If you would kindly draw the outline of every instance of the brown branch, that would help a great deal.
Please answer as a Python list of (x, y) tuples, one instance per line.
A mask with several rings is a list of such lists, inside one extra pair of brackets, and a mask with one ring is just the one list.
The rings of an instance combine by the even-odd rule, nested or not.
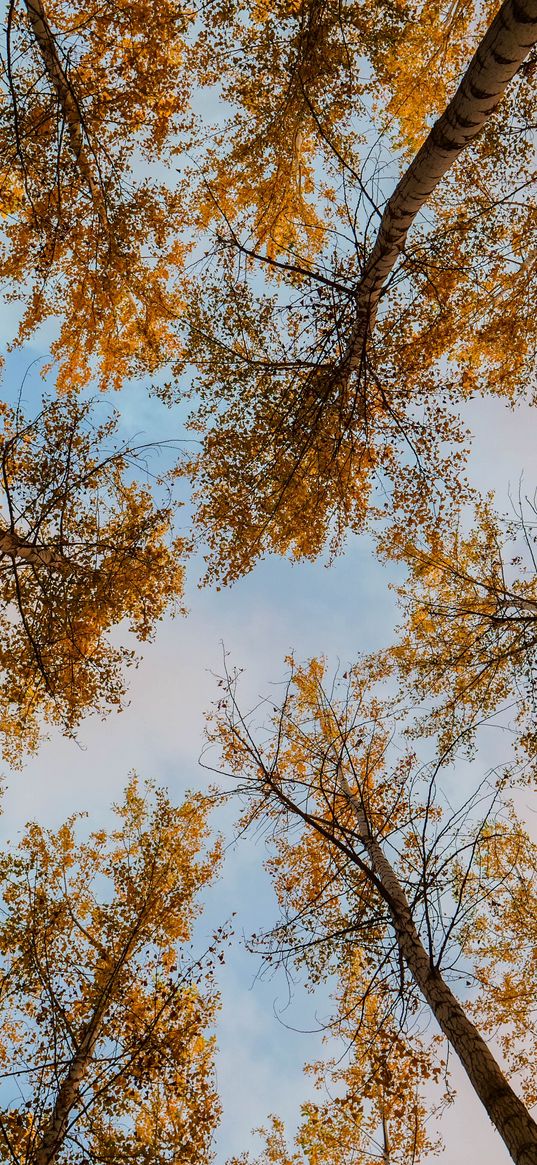
[(32, 32), (40, 52), (47, 75), (55, 91), (66, 124), (71, 151), (79, 171), (87, 185), (97, 214), (104, 229), (109, 234), (109, 224), (103, 195), (98, 180), (94, 177), (93, 168), (86, 147), (87, 132), (84, 126), (83, 116), (79, 104), (59, 55), (55, 37), (48, 22), (42, 0), (24, 0)]

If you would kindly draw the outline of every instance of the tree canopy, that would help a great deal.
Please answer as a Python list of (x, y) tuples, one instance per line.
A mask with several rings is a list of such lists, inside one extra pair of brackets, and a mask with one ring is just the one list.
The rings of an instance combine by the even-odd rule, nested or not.
[(115, 829), (94, 831), (83, 841), (78, 820), (72, 818), (54, 832), (31, 822), (17, 847), (2, 854), (2, 910), (0, 936), (3, 1023), (0, 1052), (3, 1079), (0, 1121), (0, 1153), (2, 1161), (48, 1163), (69, 1161), (161, 1163), (178, 1159), (197, 1161), (206, 1158), (219, 1110), (215, 1092), (211, 1028), (217, 1001), (212, 984), (209, 952), (201, 958), (192, 951), (192, 926), (199, 909), (199, 893), (214, 874), (219, 848), (207, 849), (207, 802), (195, 794), (176, 809), (163, 791), (144, 788), (133, 777), (116, 812)]
[[(535, 977), (535, 847), (504, 793), (510, 775), (505, 767), (484, 775), (456, 807), (442, 789), (442, 781), (453, 755), (443, 749), (427, 764), (397, 735), (400, 707), (382, 689), (382, 667), (375, 658), (363, 661), (329, 687), (322, 660), (292, 668), (283, 703), (275, 709), (272, 699), (264, 704), (269, 721), (259, 724), (259, 707), (249, 714), (241, 713), (236, 675), (227, 673), (212, 735), (221, 748), (224, 771), (235, 778), (245, 802), (243, 826), (263, 822), (271, 840), (267, 867), (273, 879), (281, 913), (278, 925), (253, 939), (268, 961), (302, 969), (312, 991), (321, 981), (335, 981), (329, 1030), (350, 1046), (350, 1061), (341, 1066), (342, 1055), (314, 1069), (321, 1082), (328, 1074), (330, 1099), (323, 1105), (305, 1105), (294, 1162), (341, 1162), (349, 1151), (362, 1163), (381, 1150), (388, 1162), (426, 1160), (433, 1147), (428, 1127), (432, 1103), (427, 1081), (448, 1084), (443, 1036), (457, 1056), (515, 1162), (534, 1162), (537, 1152), (537, 1127), (530, 1113), (535, 1094), (534, 1047)], [(478, 1029), (499, 1039), (508, 1067), (525, 1097), (522, 1103)], [(287, 1159), (278, 1121), (268, 1135), (266, 1161)], [(428, 1031), (427, 1008), (436, 1020), (436, 1030)], [(461, 985), (475, 989), (461, 1002)]]
[[(50, 349), (58, 364), (58, 389), (73, 391), (95, 376), (104, 387), (171, 365), (171, 376), (159, 389), (167, 400), (195, 391), (192, 427), (201, 433), (202, 451), (179, 468), (193, 479), (198, 506), (195, 522), (209, 552), (209, 574), (234, 579), (268, 551), (311, 557), (389, 511), (397, 523), (423, 529), (445, 494), (461, 501), (466, 437), (455, 406), (478, 392), (514, 398), (531, 392), (535, 339), (531, 297), (535, 277), (532, 136), (535, 119), (532, 54), (537, 20), (531, 0), (453, 7), (446, 13), (435, 3), (364, 6), (311, 2), (268, 9), (258, 4), (216, 4), (206, 16), (159, 6), (158, 22), (150, 5), (99, 9), (84, 20), (75, 6), (33, 2), (9, 7), (4, 67), (4, 277), (7, 289), (26, 303), (18, 342), (28, 338), (46, 317), (59, 316), (60, 330)], [(195, 94), (216, 89), (225, 104), (224, 128), (209, 126), (196, 107)]]
[(47, 402), (43, 411), (28, 422), (20, 412), (3, 405), (2, 466), (1, 496), (4, 521), (0, 532), (1, 646), (0, 653), (0, 723), (6, 755), (15, 762), (23, 750), (36, 749), (43, 720), (72, 732), (86, 713), (120, 708), (125, 692), (124, 667), (136, 661), (132, 649), (112, 641), (109, 634), (115, 625), (126, 619), (138, 640), (148, 640), (166, 609), (180, 602), (183, 588), (182, 541), (173, 531), (174, 505), (172, 500), (159, 505), (149, 484), (132, 472), (142, 452), (117, 440), (117, 415), (96, 424), (90, 404), (69, 398)]
[[(306, 1102), (292, 1149), (279, 1115), (266, 1128), (261, 1165), (364, 1165), (375, 1156), (389, 1165), (413, 1165), (436, 1151), (431, 1112), (450, 1098), (450, 1049), (517, 1165), (537, 1165), (535, 1058), (535, 847), (516, 796), (534, 777), (537, 616), (534, 503), (505, 521), (491, 496), (481, 499), (468, 471), (468, 401), (535, 402), (537, 223), (534, 201), (537, 43), (537, 0), (373, 0), (227, 0), (181, 8), (167, 0), (82, 5), (76, 0), (8, 0), (0, 72), (0, 281), (18, 317), (7, 339), (9, 349), (47, 343), (47, 392), (29, 405), (8, 386), (0, 403), (0, 732), (5, 760), (14, 768), (53, 726), (72, 738), (84, 716), (123, 707), (135, 640), (147, 642), (162, 619), (182, 606), (186, 559), (210, 582), (235, 582), (269, 553), (309, 560), (343, 551), (348, 533), (371, 532), (379, 562), (405, 570), (397, 587), (402, 620), (394, 642), (361, 659), (331, 686), (321, 657), (297, 666), (263, 727), (240, 707), (233, 675), (222, 677), (211, 733), (244, 801), (239, 831), (264, 830), (281, 920), (251, 941), (271, 965), (302, 975), (308, 989), (333, 991), (327, 1058), (309, 1067), (323, 1097)], [(95, 829), (84, 840), (76, 816), (55, 832), (36, 822), (0, 854), (0, 974), (5, 1022), (1, 1041), (0, 1157), (17, 1165), (201, 1162), (210, 1161), (219, 1108), (213, 1062), (214, 962), (225, 921), (201, 958), (190, 949), (199, 898), (219, 868), (220, 846), (209, 839), (207, 795), (190, 794), (181, 806), (132, 778), (112, 829)], [(134, 378), (168, 410), (164, 436), (172, 465), (154, 473), (151, 450), (128, 432)], [(517, 743), (492, 767), (479, 768), (482, 725), (505, 717)], [(117, 409), (93, 391), (119, 390)], [(455, 771), (462, 792), (456, 805), (447, 774)], [(176, 518), (187, 485), (184, 529)]]
[(428, 701), (428, 710), (419, 728), (439, 733), (444, 742), (473, 735), (470, 731), (510, 702), (517, 706), (517, 727), (532, 777), (535, 754), (535, 665), (537, 612), (534, 508), (527, 502), (518, 519), (502, 520), (488, 503), (482, 503), (475, 514), (473, 528), (468, 534), (456, 524), (449, 532), (433, 533), (425, 540), (402, 540), (398, 548), (392, 539), (389, 553), (395, 558), (399, 553), (410, 569), (399, 594), (405, 617), (400, 641), (387, 653), (404, 683), (419, 698)]
[[(275, 257), (248, 219), (237, 223), (224, 206), (219, 249), (221, 260), (213, 279), (201, 284), (190, 323), (189, 348), (196, 353), (201, 408), (196, 422), (206, 434), (202, 451), (191, 466), (199, 498), (198, 521), (209, 545), (211, 572), (234, 579), (268, 551), (315, 558), (329, 540), (338, 548), (345, 534), (388, 512), (403, 529), (437, 521), (442, 502), (461, 505), (466, 435), (456, 406), (477, 393), (515, 398), (533, 393), (534, 323), (530, 306), (534, 279), (534, 207), (527, 195), (534, 180), (531, 158), (535, 94), (523, 61), (533, 36), (535, 14), (503, 5), (481, 39), (458, 5), (453, 11), (456, 59), (465, 26), (468, 59), (459, 88), (427, 135), (423, 121), (439, 108), (413, 109), (415, 124), (407, 121), (408, 72), (393, 69), (390, 124), (377, 112), (386, 100), (386, 57), (394, 63), (400, 43), (411, 46), (414, 76), (426, 70), (438, 92), (444, 92), (449, 41), (443, 22), (444, 52), (427, 38), (433, 12), (402, 7), (391, 31), (391, 52), (381, 51), (378, 75), (374, 45), (389, 35), (385, 26), (359, 40), (367, 82), (360, 104), (351, 97), (356, 150), (334, 141), (302, 82), (303, 113), (308, 129), (299, 136), (323, 153), (316, 206), (325, 205), (326, 244), (313, 256), (295, 239)], [(520, 40), (501, 51), (497, 38), (510, 37), (518, 19)], [(384, 169), (402, 173), (392, 192), (384, 177)], [(401, 108), (407, 149), (401, 153), (401, 131), (395, 111)], [(374, 12), (392, 22), (394, 9), (378, 5)], [(417, 137), (426, 137), (413, 157), (408, 146)], [(323, 185), (330, 177), (330, 195), (322, 203)], [(298, 49), (292, 79), (301, 75)], [(353, 80), (359, 64), (346, 61)], [(351, 47), (357, 34), (348, 28)]]

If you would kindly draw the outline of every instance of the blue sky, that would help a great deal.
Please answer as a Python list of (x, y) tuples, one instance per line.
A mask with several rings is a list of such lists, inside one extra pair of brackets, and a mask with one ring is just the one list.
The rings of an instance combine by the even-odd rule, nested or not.
[[(389, 644), (395, 619), (394, 599), (388, 588), (391, 573), (374, 559), (368, 539), (352, 538), (341, 556), (328, 570), (322, 563), (297, 565), (274, 559), (260, 564), (250, 576), (221, 591), (198, 588), (192, 576), (187, 595), (189, 616), (165, 621), (132, 679), (129, 708), (103, 722), (90, 718), (81, 728), (77, 744), (55, 734), (21, 773), (8, 774), (1, 833), (13, 839), (29, 817), (54, 826), (75, 810), (88, 810), (90, 826), (106, 822), (111, 801), (119, 795), (131, 768), (168, 786), (173, 797), (180, 799), (185, 789), (208, 780), (198, 766), (205, 713), (217, 693), (213, 672), (220, 670), (223, 643), (233, 663), (245, 669), (243, 691), (246, 705), (285, 675), (284, 656), (292, 650), (299, 660), (323, 652), (333, 666), (350, 663), (358, 652)], [(225, 1110), (218, 1147), (220, 1160), (252, 1145), (250, 1131), (275, 1111), (293, 1128), (310, 1085), (302, 1076), (302, 1063), (317, 1058), (320, 1046), (319, 1022), (327, 1008), (327, 998), (309, 999), (299, 990), (290, 1002), (284, 978), (256, 982), (257, 961), (236, 944), (222, 973), (223, 1006), (218, 1031), (218, 1079)], [(467, 414), (476, 435), (471, 464), (473, 480), (483, 489), (495, 487), (500, 505), (506, 505), (509, 485), (515, 492), (520, 474), (524, 470), (529, 493), (533, 487), (535, 432), (533, 416), (527, 407), (508, 411), (500, 402), (488, 401), (469, 404)], [(264, 854), (263, 839), (251, 839), (229, 847), (223, 879), (212, 889), (199, 935), (235, 910), (237, 935), (269, 923), (277, 915), (270, 888), (261, 870)], [(443, 1122), (446, 1147), (442, 1165), (458, 1165), (467, 1148), (487, 1154), (489, 1165), (501, 1165), (507, 1154), (457, 1067), (454, 1078), (461, 1082), (459, 1097)], [(113, 402), (121, 405), (125, 428), (144, 437), (171, 423), (165, 410), (134, 385)], [(9, 392), (14, 393), (35, 353), (27, 349), (10, 360)], [(29, 371), (24, 394), (29, 409), (37, 399), (40, 387), (37, 367)], [(490, 761), (495, 760), (495, 743), (490, 741)], [(231, 837), (229, 814), (223, 823)]]
[[(387, 587), (396, 574), (375, 561), (368, 538), (352, 538), (329, 570), (322, 562), (295, 564), (274, 559), (259, 564), (253, 573), (224, 591), (197, 589), (194, 563), (187, 590), (188, 617), (164, 621), (132, 679), (129, 707), (103, 722), (91, 718), (82, 726), (76, 743), (55, 733), (20, 774), (5, 773), (7, 783), (0, 829), (3, 837), (14, 837), (30, 817), (53, 827), (75, 810), (88, 810), (90, 826), (103, 824), (131, 769), (166, 785), (179, 801), (186, 788), (205, 783), (208, 777), (197, 765), (203, 742), (204, 715), (217, 693), (213, 672), (220, 670), (223, 643), (233, 663), (245, 669), (242, 687), (246, 706), (285, 675), (284, 657), (292, 651), (298, 660), (324, 652), (331, 666), (350, 664), (358, 653), (383, 647), (391, 641), (396, 614), (393, 595)], [(222, 974), (223, 1006), (219, 1028), (219, 1081), (224, 1107), (219, 1153), (221, 1160), (250, 1146), (250, 1129), (262, 1123), (271, 1111), (283, 1117), (292, 1129), (309, 1086), (301, 1074), (302, 1063), (319, 1054), (319, 1033), (298, 1035), (292, 1028), (316, 1029), (327, 999), (305, 1000), (300, 992), (289, 1004), (285, 980), (255, 981), (257, 962), (236, 945)], [(512, 411), (496, 400), (469, 404), (464, 412), (476, 435), (471, 462), (473, 480), (483, 490), (495, 488), (500, 506), (507, 507), (509, 485), (515, 494), (523, 470), (530, 494), (535, 486), (535, 421), (528, 407)], [(276, 916), (271, 891), (262, 873), (263, 841), (251, 839), (229, 848), (223, 877), (211, 893), (201, 931), (237, 910), (236, 931), (248, 933)], [(446, 1144), (443, 1165), (459, 1165), (471, 1143), (472, 1152), (486, 1154), (490, 1165), (501, 1165), (507, 1154), (464, 1079), (459, 1096), (443, 1125)], [(180, 408), (171, 415), (139, 385), (131, 385), (111, 403), (121, 407), (124, 432), (142, 440), (180, 435), (184, 414)], [(4, 392), (15, 398), (26, 370), (24, 400), (30, 412), (36, 407), (42, 383), (32, 360), (46, 354), (52, 328), (41, 331), (38, 347), (26, 348), (9, 358)], [(4, 340), (13, 335), (17, 307), (5, 308), (1, 326)], [(496, 757), (493, 737), (484, 747), (483, 768)], [(213, 117), (213, 94), (206, 96)], [(229, 814), (224, 823), (231, 837)]]

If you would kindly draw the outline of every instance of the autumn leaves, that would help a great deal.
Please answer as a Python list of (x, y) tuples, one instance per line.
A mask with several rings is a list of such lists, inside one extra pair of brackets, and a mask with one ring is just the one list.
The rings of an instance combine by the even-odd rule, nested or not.
[(0, 1120), (0, 1159), (46, 1165), (60, 1161), (161, 1162), (180, 1159), (193, 1162), (207, 1159), (219, 1109), (215, 1088), (211, 1027), (217, 1002), (212, 980), (214, 962), (220, 943), (215, 939), (205, 952), (194, 953), (190, 942), (200, 892), (215, 874), (219, 858), (218, 846), (206, 849), (208, 803), (195, 795), (176, 809), (162, 793), (131, 778), (110, 830), (96, 830), (83, 840), (80, 819), (71, 818), (56, 833), (31, 823), (17, 846), (3, 853), (0, 940), (2, 1034), (0, 1047), (3, 1111)]
[[(477, 744), (479, 725), (512, 700), (525, 779), (534, 768), (537, 599), (531, 506), (510, 526), (465, 481), (466, 435), (457, 407), (471, 396), (533, 394), (537, 277), (531, 136), (537, 113), (532, 74), (537, 15), (535, 0), (447, 4), (219, 1), (199, 10), (140, 0), (91, 7), (64, 0), (9, 0), (0, 113), (1, 275), (8, 295), (23, 305), (17, 345), (34, 337), (45, 320), (58, 324), (50, 354), (58, 395), (28, 416), (2, 405), (0, 565), (0, 727), (5, 755), (13, 764), (38, 745), (43, 724), (73, 734), (83, 715), (122, 706), (131, 652), (109, 634), (121, 622), (145, 642), (165, 613), (181, 605), (185, 559), (194, 547), (205, 555), (207, 580), (233, 581), (273, 551), (299, 559), (342, 550), (347, 532), (372, 531), (380, 556), (404, 564), (401, 634), (396, 645), (355, 665), (342, 692), (331, 688), (321, 662), (291, 667), (289, 689), (262, 749), (228, 675), (214, 738), (246, 797), (246, 821), (262, 820), (273, 841), (269, 865), (285, 920), (268, 941), (271, 953), (304, 966), (311, 986), (332, 976), (337, 985), (332, 1029), (354, 1046), (347, 1066), (316, 1066), (342, 1089), (346, 1101), (307, 1106), (293, 1161), (368, 1161), (373, 1141), (385, 1162), (415, 1162), (431, 1151), (424, 1082), (443, 1077), (446, 1057), (417, 1030), (427, 1003), (517, 1163), (537, 1161), (536, 1126), (472, 1022), (509, 1027), (509, 982), (520, 981), (521, 965), (500, 943), (493, 901), (501, 895), (515, 950), (533, 909), (534, 853), (504, 796), (513, 776), (512, 759), (489, 780), (486, 809), (470, 793), (465, 812), (453, 810), (439, 790), (444, 767)], [(152, 812), (134, 784), (128, 787), (119, 831), (74, 844), (72, 823), (53, 839), (34, 825), (18, 854), (5, 857), (6, 916), (5, 979), (18, 993), (21, 1021), (7, 1032), (3, 1062), (32, 1061), (33, 1093), (2, 1125), (6, 1161), (158, 1162), (205, 1158), (217, 1114), (208, 1033), (215, 999), (190, 979), (170, 1004), (167, 975), (189, 937), (194, 901), (210, 876), (202, 863), (207, 805), (195, 798), (177, 811), (158, 793)], [(100, 423), (86, 387), (122, 388), (134, 375), (148, 381), (169, 407), (188, 396), (196, 450), (152, 482), (140, 468), (144, 451), (118, 437), (118, 417), (110, 410)], [(485, 994), (481, 1014), (463, 1006), (448, 981), (454, 967), (470, 965)], [(179, 478), (193, 489), (193, 529), (178, 538), (174, 489)], [(529, 1002), (514, 1026), (520, 1040), (536, 994), (534, 947), (523, 964)], [(209, 126), (199, 112), (216, 88), (225, 106), (225, 126)], [(278, 1118), (267, 1133), (266, 1160), (289, 1160)], [(408, 746), (408, 739), (428, 740), (434, 756), (422, 762)], [(54, 1084), (42, 1059), (49, 1041), (55, 1043)], [(520, 1061), (508, 1034), (502, 1037), (510, 1071)], [(110, 880), (105, 904), (90, 887), (96, 877)], [(120, 1099), (98, 1085), (114, 1071)]]
[(180, 610), (183, 585), (182, 542), (173, 531), (175, 507), (165, 481), (160, 481), (160, 506), (143, 479), (135, 477), (150, 450), (122, 444), (117, 435), (118, 416), (110, 413), (98, 424), (93, 404), (70, 397), (46, 402), (43, 412), (27, 422), (19, 410), (4, 409), (4, 431), (2, 455), (2, 496), (5, 526), (0, 538), (1, 640), (0, 720), (4, 754), (13, 764), (38, 746), (43, 724), (55, 724), (71, 735), (86, 713), (121, 707), (126, 691), (124, 667), (135, 659), (133, 649), (112, 642), (109, 631), (124, 620), (139, 641), (149, 640), (164, 610)]

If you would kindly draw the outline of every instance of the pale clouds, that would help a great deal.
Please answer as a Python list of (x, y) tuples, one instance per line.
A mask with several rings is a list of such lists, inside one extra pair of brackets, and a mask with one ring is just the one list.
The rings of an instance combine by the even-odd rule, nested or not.
[[(138, 671), (133, 672), (129, 708), (102, 723), (91, 718), (81, 727), (78, 744), (55, 736), (21, 774), (9, 774), (1, 831), (12, 838), (29, 817), (54, 826), (75, 810), (89, 810), (89, 825), (104, 822), (131, 769), (168, 785), (174, 798), (210, 779), (197, 766), (203, 738), (204, 715), (218, 691), (213, 673), (221, 670), (223, 642), (232, 665), (244, 667), (243, 692), (244, 705), (252, 704), (285, 675), (284, 655), (294, 650), (298, 659), (325, 652), (332, 667), (352, 661), (360, 650), (369, 650), (389, 643), (394, 623), (394, 600), (387, 588), (389, 573), (373, 560), (368, 540), (352, 539), (342, 558), (329, 570), (317, 565), (267, 561), (229, 591), (199, 591), (192, 582), (188, 619), (165, 620)], [(250, 1130), (274, 1111), (288, 1120), (291, 1130), (299, 1115), (299, 1106), (312, 1087), (302, 1074), (302, 1064), (319, 1054), (319, 1032), (302, 1036), (285, 1027), (318, 1028), (315, 1007), (326, 1010), (326, 1001), (306, 1000), (298, 987), (295, 1001), (280, 1015), (287, 998), (284, 979), (254, 984), (257, 962), (236, 946), (223, 973), (224, 1004), (219, 1027), (218, 1076), (225, 1108), (220, 1147), (220, 1158), (249, 1146)], [(533, 414), (507, 412), (499, 402), (481, 402), (467, 409), (479, 432), (472, 459), (474, 477), (483, 489), (496, 485), (502, 504), (506, 504), (508, 483), (515, 487), (522, 467), (531, 474), (535, 444)], [(269, 926), (276, 913), (271, 891), (260, 869), (264, 855), (262, 841), (250, 841), (230, 848), (224, 879), (210, 893), (206, 915), (200, 926), (200, 939), (219, 920), (237, 910), (236, 930), (247, 934), (261, 922)], [(470, 1153), (485, 1153), (489, 1165), (502, 1165), (506, 1152), (457, 1067), (454, 1076), (461, 1081), (459, 1097), (442, 1124), (447, 1146), (442, 1165), (460, 1165)], [(143, 429), (148, 415), (143, 407), (138, 415), (134, 407), (128, 422)]]

